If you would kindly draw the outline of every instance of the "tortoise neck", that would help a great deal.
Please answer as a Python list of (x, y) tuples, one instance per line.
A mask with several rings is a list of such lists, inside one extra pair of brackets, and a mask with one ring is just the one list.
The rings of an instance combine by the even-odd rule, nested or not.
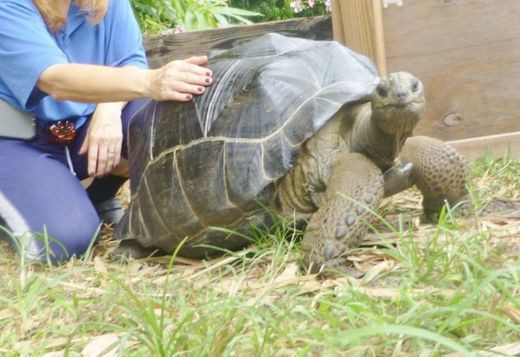
[(394, 162), (406, 140), (412, 133), (411, 129), (401, 128), (404, 130), (397, 130), (392, 133), (384, 132), (377, 123), (377, 118), (374, 118), (370, 103), (366, 103), (355, 110), (352, 130), (346, 131), (350, 134), (347, 140), (347, 144), (352, 151), (362, 153), (372, 160), (377, 166), (383, 170), (393, 166)]

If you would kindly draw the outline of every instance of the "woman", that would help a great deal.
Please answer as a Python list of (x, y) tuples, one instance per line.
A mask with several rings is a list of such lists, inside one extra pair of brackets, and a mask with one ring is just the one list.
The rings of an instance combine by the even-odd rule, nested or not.
[[(190, 101), (193, 96), (204, 93), (206, 86), (212, 83), (211, 71), (204, 67), (207, 63), (207, 56), (193, 57), (183, 61), (174, 61), (157, 70), (148, 70), (142, 43), (142, 37), (128, 0), (1, 0), (0, 5), (0, 98), (16, 107), (32, 114), (36, 121), (37, 135), (31, 141), (0, 139), (0, 223), (9, 230), (12, 236), (19, 238), (18, 250), (27, 260), (44, 261), (49, 255), (53, 261), (63, 261), (74, 255), (82, 255), (96, 235), (101, 219), (108, 223), (115, 223), (123, 213), (114, 194), (126, 179), (126, 129), (130, 120), (146, 102), (145, 98), (156, 100)], [(89, 177), (96, 177), (86, 192), (79, 181)], [(47, 235), (50, 240), (41, 239)]]

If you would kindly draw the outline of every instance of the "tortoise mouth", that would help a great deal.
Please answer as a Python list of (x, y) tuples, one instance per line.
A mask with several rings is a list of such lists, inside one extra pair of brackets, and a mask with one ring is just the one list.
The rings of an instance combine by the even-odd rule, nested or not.
[(415, 100), (411, 99), (413, 100), (403, 101), (399, 101), (388, 103), (387, 103), (383, 106), (379, 107), (378, 110), (384, 110), (388, 108), (390, 108), (407, 111), (414, 111), (419, 109), (423, 107), (424, 106), (424, 102), (419, 100)]

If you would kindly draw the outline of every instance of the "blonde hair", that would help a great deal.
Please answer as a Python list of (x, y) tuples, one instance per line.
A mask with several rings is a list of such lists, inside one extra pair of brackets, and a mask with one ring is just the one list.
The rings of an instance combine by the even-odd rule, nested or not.
[[(40, 12), (47, 26), (53, 31), (58, 31), (66, 24), (67, 18), (61, 15), (55, 6), (56, 0), (32, 0)], [(106, 12), (108, 7), (108, 0), (70, 0), (76, 3), (87, 18), (90, 23), (96, 24), (102, 19)]]

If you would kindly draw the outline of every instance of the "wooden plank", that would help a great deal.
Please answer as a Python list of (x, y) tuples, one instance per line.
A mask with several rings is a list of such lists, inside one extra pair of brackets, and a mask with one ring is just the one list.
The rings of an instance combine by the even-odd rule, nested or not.
[(520, 158), (520, 132), (511, 132), (513, 133), (508, 133), (465, 139), (450, 141), (449, 143), (460, 151), (466, 158), (473, 159), (488, 154), (495, 158), (500, 158), (506, 156), (514, 158)]
[(351, 0), (347, 1), (332, 1), (332, 22), (334, 39), (350, 48), (371, 58), (376, 64), (380, 73), (386, 74), (386, 61), (381, 0)]
[(213, 50), (221, 50), (230, 48), (265, 33), (274, 32), (288, 36), (305, 38), (319, 40), (332, 40), (332, 25), (330, 16), (304, 18), (284, 21), (272, 22), (243, 26), (236, 26), (218, 29), (146, 37), (144, 40), (144, 45), (151, 68), (156, 68), (172, 60), (185, 58), (196, 55), (206, 54)]
[(415, 74), (425, 84), (427, 103), (425, 118), (419, 125), (415, 133), (437, 137), (447, 140), (457, 140), (520, 131), (520, 21), (520, 0), (403, 0), (403, 6), (392, 5), (382, 11), (385, 30), (385, 44), (389, 71), (405, 70)]

